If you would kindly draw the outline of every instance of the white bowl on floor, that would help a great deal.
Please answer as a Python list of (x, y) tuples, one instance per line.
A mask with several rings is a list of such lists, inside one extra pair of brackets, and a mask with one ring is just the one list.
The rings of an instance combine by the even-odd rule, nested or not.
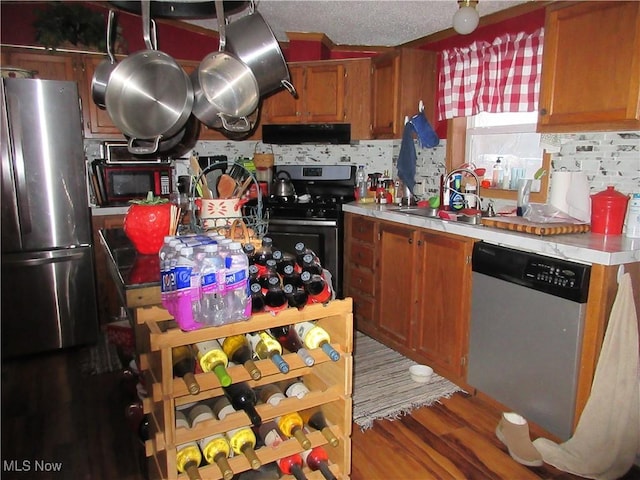
[(425, 365), (416, 364), (411, 366), (409, 370), (412, 380), (418, 383), (428, 383), (431, 379), (434, 370), (430, 367)]

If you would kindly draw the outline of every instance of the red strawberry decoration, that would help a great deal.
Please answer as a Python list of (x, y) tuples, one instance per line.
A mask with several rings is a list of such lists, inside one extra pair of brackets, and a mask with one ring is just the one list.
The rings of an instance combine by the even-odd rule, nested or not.
[(169, 235), (170, 223), (170, 216), (171, 204), (165, 199), (158, 197), (154, 198), (152, 193), (150, 192), (145, 200), (132, 200), (124, 220), (124, 231), (127, 236), (132, 242), (139, 253), (147, 255), (157, 255), (163, 243), (165, 235)]

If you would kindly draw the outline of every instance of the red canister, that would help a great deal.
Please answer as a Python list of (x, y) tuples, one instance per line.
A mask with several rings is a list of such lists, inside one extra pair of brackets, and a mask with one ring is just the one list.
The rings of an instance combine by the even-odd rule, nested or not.
[(629, 197), (615, 190), (614, 186), (608, 186), (607, 189), (591, 196), (591, 231), (594, 233), (599, 233), (607, 235), (617, 235), (622, 234), (623, 224)]

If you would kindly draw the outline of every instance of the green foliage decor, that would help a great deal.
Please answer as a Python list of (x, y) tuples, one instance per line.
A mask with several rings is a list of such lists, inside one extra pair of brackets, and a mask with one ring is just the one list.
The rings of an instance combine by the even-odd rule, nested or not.
[(55, 49), (66, 43), (81, 47), (90, 47), (97, 50), (104, 51), (105, 47), (106, 24), (104, 14), (94, 11), (76, 2), (69, 3), (65, 2), (49, 2), (45, 8), (37, 10), (34, 25), (36, 32), (36, 40), (39, 44)]

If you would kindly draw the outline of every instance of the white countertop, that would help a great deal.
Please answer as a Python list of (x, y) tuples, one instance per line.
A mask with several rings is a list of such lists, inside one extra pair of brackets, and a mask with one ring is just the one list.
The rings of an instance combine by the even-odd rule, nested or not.
[(585, 233), (542, 236), (511, 231), (453, 221), (448, 221), (405, 214), (400, 211), (392, 211), (395, 206), (350, 203), (343, 206), (343, 211), (422, 228), (464, 236), (503, 246), (537, 253), (557, 258), (588, 264), (617, 265), (636, 262), (640, 262), (640, 238), (628, 238), (623, 235), (608, 235)]

